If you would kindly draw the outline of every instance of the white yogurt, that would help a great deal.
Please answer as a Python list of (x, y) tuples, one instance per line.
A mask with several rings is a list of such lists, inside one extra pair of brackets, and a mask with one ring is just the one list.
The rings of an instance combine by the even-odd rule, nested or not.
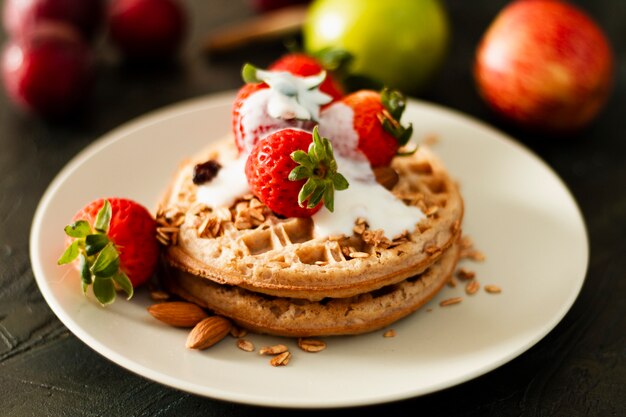
[(265, 136), (285, 128), (312, 128), (311, 121), (293, 120), (287, 120), (279, 118), (274, 118), (270, 116), (267, 110), (268, 105), (272, 92), (268, 88), (259, 90), (248, 97), (240, 109), (241, 121), (243, 132), (244, 151), (248, 154), (257, 141)]
[(365, 156), (357, 149), (359, 136), (354, 129), (354, 112), (352, 108), (340, 101), (329, 106), (322, 111), (320, 115), (319, 131), (322, 136), (328, 138), (333, 144), (333, 148), (335, 152), (345, 157), (359, 160)]
[(196, 193), (196, 200), (212, 208), (225, 207), (229, 207), (240, 197), (250, 192), (245, 172), (245, 166), (247, 159), (247, 154), (240, 156), (236, 159), (228, 162), (219, 170), (217, 176), (213, 178), (210, 182), (198, 186)]
[(335, 155), (339, 170), (349, 182), (349, 187), (345, 190), (334, 192), (334, 212), (330, 212), (325, 207), (313, 216), (315, 237), (322, 237), (343, 234), (347, 236), (352, 235), (355, 223), (358, 218), (364, 218), (368, 223), (370, 230), (382, 229), (386, 237), (391, 239), (407, 231), (411, 232), (419, 221), (427, 217), (419, 208), (406, 205), (388, 190), (376, 182), (375, 176), (368, 161), (358, 161)]
[(307, 77), (296, 76), (286, 71), (272, 71), (256, 70), (256, 77), (269, 85), (270, 95), (267, 106), (267, 111), (270, 116), (274, 118), (289, 119), (312, 120), (318, 121), (319, 117), (320, 106), (328, 103), (333, 100), (331, 96), (320, 91), (319, 86), (324, 80), (327, 72), (323, 71), (316, 75)]

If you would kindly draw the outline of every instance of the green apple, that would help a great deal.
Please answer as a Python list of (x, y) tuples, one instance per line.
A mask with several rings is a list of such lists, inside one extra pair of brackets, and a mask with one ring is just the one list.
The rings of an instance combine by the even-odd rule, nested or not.
[(327, 48), (337, 48), (344, 49), (355, 56), (349, 68), (349, 73), (374, 79), (389, 87), (396, 88), (406, 93), (419, 93), (441, 64), (445, 55), (449, 38), (449, 29), (446, 11), (439, 0), (315, 0), (309, 8), (303, 29), (303, 38), (306, 51), (313, 54)]

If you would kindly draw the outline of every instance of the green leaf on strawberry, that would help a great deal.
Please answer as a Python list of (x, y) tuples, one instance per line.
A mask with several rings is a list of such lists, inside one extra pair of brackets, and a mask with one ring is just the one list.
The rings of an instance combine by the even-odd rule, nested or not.
[(114, 302), (116, 296), (116, 292), (115, 287), (113, 281), (110, 277), (97, 277), (93, 283), (93, 291), (96, 298), (100, 303), (101, 305), (105, 306)]
[(385, 87), (381, 92), (381, 101), (385, 109), (383, 112), (378, 115), (380, 121), (385, 131), (395, 137), (400, 147), (407, 144), (413, 132), (412, 124), (410, 124), (406, 127), (402, 126), (399, 121), (406, 107), (406, 98), (402, 93), (397, 90), (393, 90)]
[(291, 155), (292, 160), (298, 164), (290, 173), (288, 179), (291, 181), (307, 180), (301, 189), (298, 195), (298, 204), (302, 207), (312, 209), (322, 202), (331, 213), (334, 209), (334, 190), (340, 191), (348, 188), (349, 184), (343, 175), (337, 171), (337, 164), (335, 159), (331, 142), (326, 138), (322, 138), (319, 134), (317, 125), (313, 131), (313, 141), (309, 147), (308, 152), (300, 150), (293, 152)]
[(78, 259), (78, 268), (80, 272), (82, 289), (85, 294), (88, 288), (92, 284), (94, 294), (97, 300), (104, 306), (113, 302), (116, 297), (116, 285), (124, 291), (130, 300), (134, 292), (132, 284), (126, 274), (120, 270), (120, 255), (116, 247), (107, 234), (110, 228), (112, 213), (111, 203), (106, 199), (96, 216), (93, 229), (86, 220), (78, 220), (63, 229), (67, 236), (74, 239), (58, 260), (59, 265), (68, 264)]
[(94, 227), (98, 232), (106, 234), (108, 231), (112, 214), (111, 206), (108, 200), (105, 200), (103, 207), (99, 211), (97, 215)]
[(80, 252), (79, 245), (79, 240), (72, 242), (72, 243), (65, 251), (59, 259), (57, 263), (59, 265), (67, 264), (75, 260), (78, 256)]
[(84, 237), (91, 233), (91, 227), (87, 221), (83, 220), (79, 220), (65, 227), (65, 233), (69, 236), (75, 238), (79, 238)]

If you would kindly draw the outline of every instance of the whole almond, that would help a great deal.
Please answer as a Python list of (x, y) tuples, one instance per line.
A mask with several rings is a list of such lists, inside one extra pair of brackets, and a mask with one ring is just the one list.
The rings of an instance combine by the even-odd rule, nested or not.
[(211, 316), (199, 322), (192, 330), (188, 336), (186, 344), (186, 348), (203, 350), (215, 344), (225, 338), (229, 333), (232, 325), (230, 321), (220, 316)]
[(148, 307), (148, 311), (152, 316), (161, 321), (172, 326), (179, 327), (192, 327), (208, 316), (204, 310), (195, 304), (187, 302), (173, 301), (175, 302), (168, 302), (158, 303)]
[(393, 168), (389, 167), (378, 167), (374, 169), (376, 181), (387, 189), (390, 190), (396, 185), (399, 180), (399, 176), (397, 172)]

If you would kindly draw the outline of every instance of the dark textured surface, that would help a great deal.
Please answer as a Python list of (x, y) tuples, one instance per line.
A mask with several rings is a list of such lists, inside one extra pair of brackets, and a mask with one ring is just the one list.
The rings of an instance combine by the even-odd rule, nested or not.
[[(103, 40), (97, 47), (99, 59), (98, 82), (90, 109), (75, 123), (49, 124), (17, 113), (2, 92), (0, 96), (0, 416), (148, 416), (287, 415), (289, 411), (257, 408), (226, 403), (179, 392), (134, 375), (91, 350), (61, 324), (44, 301), (33, 279), (28, 252), (28, 239), (31, 220), (40, 197), (56, 173), (80, 150), (112, 128), (148, 111), (187, 98), (239, 87), (239, 67), (245, 59), (264, 66), (282, 51), (281, 45), (271, 45), (207, 59), (198, 52), (205, 31), (239, 20), (252, 13), (245, 0), (187, 0), (192, 13), (192, 30), (179, 64), (158, 69), (123, 66)], [(486, 375), (456, 387), (424, 397), (368, 408), (377, 413), (453, 416), (626, 416), (626, 140), (624, 136), (626, 99), (626, 1), (577, 1), (606, 29), (616, 54), (617, 72), (615, 91), (605, 111), (590, 128), (571, 140), (540, 139), (499, 123), (478, 99), (469, 70), (475, 46), (485, 28), (505, 2), (501, 0), (446, 1), (454, 30), (452, 47), (445, 66), (430, 92), (422, 98), (465, 112), (498, 127), (534, 150), (563, 178), (579, 203), (587, 223), (591, 246), (590, 268), (582, 292), (566, 317), (547, 337), (513, 361)], [(324, 411), (328, 414), (358, 414), (364, 409)]]

